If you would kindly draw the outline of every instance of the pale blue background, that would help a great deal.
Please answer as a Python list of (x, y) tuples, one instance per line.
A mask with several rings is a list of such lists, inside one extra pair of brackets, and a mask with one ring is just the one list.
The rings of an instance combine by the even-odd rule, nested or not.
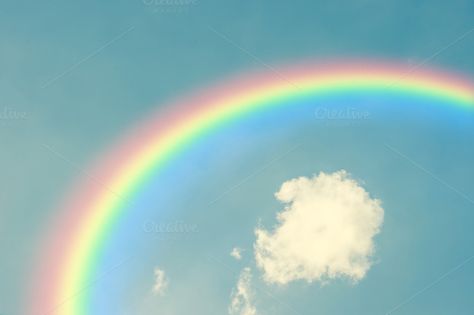
[[(237, 72), (308, 58), (358, 57), (391, 58), (413, 64), (435, 65), (474, 76), (474, 31), (474, 2), (466, 1), (201, 1), (185, 6), (148, 5), (140, 1), (1, 1), (0, 6), (0, 109), (18, 116), (3, 115), (0, 121), (0, 164), (2, 171), (0, 197), (0, 315), (20, 314), (35, 261), (34, 250), (55, 214), (54, 206), (81, 172), (109, 144), (137, 120), (167, 100)], [(243, 263), (234, 262), (228, 255), (233, 245), (251, 248), (254, 228), (260, 218), (267, 228), (273, 223), (275, 211), (281, 209), (272, 196), (283, 181), (298, 176), (344, 168), (360, 179), (374, 196), (383, 200), (386, 213), (385, 225), (377, 241), (377, 263), (362, 282), (354, 287), (343, 281), (322, 287), (297, 283), (278, 290), (258, 281), (256, 286), (273, 294), (280, 304), (263, 291), (257, 290), (258, 306), (262, 314), (383, 314), (419, 292), (473, 255), (473, 203), (460, 195), (473, 199), (474, 119), (472, 112), (456, 110), (444, 104), (416, 104), (402, 99), (355, 99), (349, 96), (336, 100), (310, 101), (291, 117), (277, 113), (216, 136), (199, 146), (152, 186), (141, 202), (149, 211), (128, 220), (127, 234), (141, 246), (111, 246), (107, 264), (133, 252), (133, 259), (87, 292), (96, 297), (93, 314), (226, 314), (231, 289), (242, 266), (253, 264), (248, 251)], [(467, 263), (397, 310), (396, 314), (472, 314), (474, 264)], [(173, 240), (157, 240), (143, 232), (141, 223), (149, 219), (167, 222), (179, 220), (198, 225), (200, 232)], [(315, 119), (314, 110), (322, 106), (358, 107), (371, 113), (367, 121), (334, 122)], [(172, 281), (167, 296), (159, 300), (147, 295), (152, 284), (152, 269), (156, 264), (166, 268)], [(386, 147), (387, 143), (426, 169), (430, 175)], [(250, 175), (254, 175), (213, 204), (207, 204)], [(166, 193), (154, 194), (166, 182)]]

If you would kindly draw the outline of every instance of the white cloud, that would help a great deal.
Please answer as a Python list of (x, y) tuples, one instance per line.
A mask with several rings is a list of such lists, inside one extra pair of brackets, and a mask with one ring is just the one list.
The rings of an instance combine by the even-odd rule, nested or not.
[(251, 287), (252, 275), (250, 268), (246, 267), (241, 273), (236, 287), (233, 291), (231, 295), (231, 303), (229, 307), (229, 315), (257, 315), (256, 307), (254, 305), (254, 295), (253, 291)]
[(267, 231), (261, 228), (256, 229), (256, 240), (254, 247), (257, 266), (263, 271), (264, 280), (269, 283), (286, 284), (295, 280), (304, 280), (308, 282), (319, 281), (323, 283), (333, 278), (346, 277), (355, 282), (363, 278), (371, 267), (374, 250), (373, 237), (379, 233), (383, 221), (384, 211), (379, 200), (373, 199), (346, 171), (342, 170), (331, 174), (322, 173), (312, 178), (302, 177), (286, 181), (275, 195), (278, 200), (286, 204), (285, 209), (277, 215), (278, 224), (273, 231)]
[(153, 294), (158, 295), (163, 295), (165, 292), (168, 286), (168, 280), (164, 271), (157, 267), (154, 270), (154, 277), (155, 281), (154, 285), (152, 289)]
[(230, 255), (237, 260), (241, 260), (242, 258), (242, 249), (237, 247), (234, 247), (231, 252)]

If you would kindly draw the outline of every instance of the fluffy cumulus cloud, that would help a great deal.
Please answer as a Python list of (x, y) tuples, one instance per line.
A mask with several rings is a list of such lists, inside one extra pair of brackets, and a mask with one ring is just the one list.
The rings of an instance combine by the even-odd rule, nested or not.
[(273, 231), (257, 228), (254, 247), (257, 266), (262, 270), (265, 281), (283, 285), (295, 280), (304, 280), (308, 282), (320, 281), (324, 283), (331, 279), (345, 277), (355, 282), (363, 278), (371, 267), (374, 250), (373, 237), (379, 233), (383, 221), (384, 211), (379, 200), (371, 198), (367, 191), (345, 171), (342, 170), (331, 174), (321, 173), (311, 178), (303, 177), (290, 180), (284, 183), (275, 195), (277, 199), (286, 205), (283, 211), (279, 212), (277, 216), (278, 222)]
[(163, 295), (165, 292), (168, 286), (168, 280), (164, 271), (157, 267), (154, 270), (154, 284), (152, 290), (153, 294), (156, 295)]
[(230, 255), (237, 260), (241, 260), (242, 258), (242, 249), (237, 247), (234, 247), (231, 252)]
[(229, 307), (229, 315), (257, 315), (257, 311), (254, 305), (254, 294), (251, 286), (252, 276), (251, 270), (247, 266), (241, 273), (236, 287), (233, 291), (231, 295), (231, 303)]

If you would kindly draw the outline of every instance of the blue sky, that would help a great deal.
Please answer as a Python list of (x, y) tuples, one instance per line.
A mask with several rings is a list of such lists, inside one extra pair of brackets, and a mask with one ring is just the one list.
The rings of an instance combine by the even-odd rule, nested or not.
[[(468, 263), (449, 273), (472, 255), (472, 197), (474, 116), (469, 112), (453, 109), (447, 104), (428, 104), (401, 99), (378, 99), (376, 104), (349, 97), (307, 104), (309, 116), (299, 113), (289, 117), (277, 113), (263, 121), (252, 121), (209, 139), (187, 154), (201, 163), (192, 163), (184, 156), (142, 196), (143, 215), (128, 219), (137, 230), (132, 236), (139, 253), (121, 270), (89, 291), (96, 299), (96, 309), (109, 314), (150, 314), (162, 311), (174, 314), (226, 314), (231, 292), (243, 267), (251, 266), (258, 314), (383, 314), (402, 303), (396, 314), (468, 314), (474, 305), (470, 297), (474, 267)], [(0, 1), (0, 109), (12, 114), (0, 120), (0, 139), (4, 148), (1, 153), (0, 247), (5, 258), (0, 263), (0, 315), (20, 314), (25, 292), (35, 262), (34, 249), (54, 215), (55, 205), (86, 166), (115, 139), (141, 117), (172, 98), (214, 83), (231, 74), (309, 58), (318, 59), (341, 57), (390, 58), (406, 63), (432, 65), (474, 76), (474, 46), (473, 33), (474, 4), (470, 1), (350, 1), (197, 1), (181, 6), (139, 1)], [(381, 231), (375, 238), (376, 262), (356, 286), (340, 279), (324, 286), (297, 281), (283, 288), (265, 284), (250, 252), (255, 240), (254, 230), (259, 223), (269, 230), (275, 222), (275, 214), (284, 207), (273, 196), (283, 182), (293, 178), (344, 169), (350, 172), (374, 198), (382, 199), (386, 217)], [(155, 240), (152, 235), (143, 236), (142, 223), (147, 220), (166, 222), (180, 221), (197, 226), (199, 231), (175, 240)], [(369, 112), (369, 119), (349, 122), (318, 120), (313, 113), (322, 106), (352, 107)], [(158, 265), (168, 271), (169, 289), (163, 297), (151, 296), (149, 290), (153, 283), (153, 268)], [(236, 261), (228, 255), (234, 245), (246, 248), (243, 261)], [(121, 253), (113, 244), (107, 259), (117, 259)], [(250, 175), (249, 181), (221, 195)], [(165, 192), (153, 193), (166, 185)]]

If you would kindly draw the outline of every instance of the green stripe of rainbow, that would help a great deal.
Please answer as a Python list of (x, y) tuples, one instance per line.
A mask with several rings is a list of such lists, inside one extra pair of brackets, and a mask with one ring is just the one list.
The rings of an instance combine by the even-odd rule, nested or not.
[(399, 65), (380, 63), (375, 64), (347, 62), (327, 65), (306, 64), (274, 71), (242, 77), (177, 103), (147, 120), (105, 156), (91, 173), (103, 184), (97, 185), (86, 179), (72, 194), (63, 207), (65, 214), (58, 223), (59, 231), (54, 230), (48, 245), (49, 250), (34, 289), (35, 298), (30, 314), (37, 314), (40, 308), (52, 314), (71, 315), (84, 315), (87, 302), (82, 292), (93, 278), (99, 254), (107, 238), (113, 236), (114, 225), (127, 207), (125, 199), (130, 199), (145, 185), (149, 176), (162, 168), (191, 143), (211, 132), (217, 132), (220, 126), (249, 115), (270, 111), (278, 103), (287, 100), (289, 105), (295, 97), (344, 93), (353, 91), (404, 94), (446, 101), (455, 105), (468, 108), (474, 108), (474, 85), (460, 77), (439, 72), (411, 70)]

